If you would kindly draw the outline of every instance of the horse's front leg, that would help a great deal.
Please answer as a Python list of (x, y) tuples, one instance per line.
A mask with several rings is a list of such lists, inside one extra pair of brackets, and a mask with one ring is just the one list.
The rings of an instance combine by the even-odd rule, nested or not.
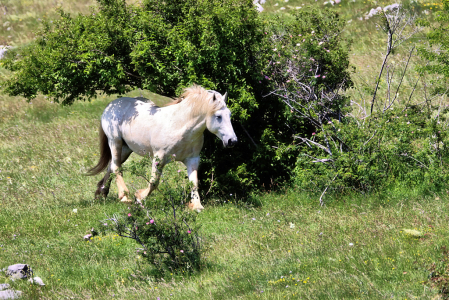
[(189, 179), (193, 184), (193, 188), (191, 194), (191, 200), (188, 205), (188, 206), (191, 210), (195, 210), (199, 212), (205, 208), (201, 205), (199, 194), (198, 191), (198, 169), (200, 157), (195, 157), (193, 158), (189, 158), (184, 160), (184, 164), (186, 165)]
[(142, 189), (138, 190), (135, 194), (136, 199), (139, 203), (150, 194), (157, 188), (162, 171), (163, 165), (161, 161), (156, 156), (153, 160), (152, 165), (152, 169), (151, 176), (148, 187), (146, 189)]
[(132, 201), (128, 199), (129, 191), (126, 186), (123, 178), (121, 173), (119, 169), (121, 165), (122, 159), (122, 140), (110, 140), (109, 145), (111, 152), (112, 157), (108, 172), (115, 173), (116, 177), (116, 182), (118, 190), (118, 196), (121, 202), (126, 203), (131, 203)]

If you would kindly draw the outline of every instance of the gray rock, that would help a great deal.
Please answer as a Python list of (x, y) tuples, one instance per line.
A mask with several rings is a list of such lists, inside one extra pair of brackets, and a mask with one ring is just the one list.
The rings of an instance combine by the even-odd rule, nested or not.
[(32, 269), (26, 264), (17, 264), (9, 266), (6, 272), (6, 276), (10, 276), (14, 279), (23, 279), (30, 278), (33, 273)]
[(45, 285), (40, 277), (33, 277), (35, 278), (30, 278), (28, 281), (35, 284), (42, 286), (46, 286)]
[(0, 284), (0, 291), (8, 289), (10, 286), (9, 284), (5, 283), (4, 284)]
[(0, 300), (4, 300), (19, 299), (21, 296), (22, 292), (20, 291), (11, 290), (7, 290), (5, 291), (0, 291)]

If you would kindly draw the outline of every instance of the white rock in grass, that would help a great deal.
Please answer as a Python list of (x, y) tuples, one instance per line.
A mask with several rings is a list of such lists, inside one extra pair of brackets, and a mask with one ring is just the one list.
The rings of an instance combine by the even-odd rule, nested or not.
[(3, 59), (6, 55), (7, 51), (12, 47), (10, 46), (8, 46), (0, 45), (0, 59)]
[(0, 291), (8, 289), (10, 286), (9, 284), (5, 283), (4, 284), (0, 284)]
[(41, 286), (45, 286), (45, 284), (44, 284), (42, 279), (39, 277), (33, 277), (35, 278), (30, 278), (29, 281), (30, 282), (33, 284), (39, 285)]
[(253, 4), (256, 6), (257, 11), (261, 12), (265, 9), (258, 3)]
[(0, 291), (0, 300), (5, 300), (18, 299), (20, 298), (22, 293), (21, 291), (10, 290), (6, 290), (4, 291)]
[(404, 233), (411, 236), (416, 237), (421, 237), (423, 235), (422, 232), (421, 232), (417, 230), (407, 229), (403, 229)]
[(9, 266), (6, 272), (6, 276), (9, 276), (13, 278), (14, 279), (25, 279), (30, 277), (33, 273), (32, 269), (26, 264), (17, 264)]
[(399, 9), (400, 8), (400, 4), (396, 3), (390, 5), (388, 5), (383, 8), (384, 13), (385, 12), (388, 11), (392, 11), (396, 9)]

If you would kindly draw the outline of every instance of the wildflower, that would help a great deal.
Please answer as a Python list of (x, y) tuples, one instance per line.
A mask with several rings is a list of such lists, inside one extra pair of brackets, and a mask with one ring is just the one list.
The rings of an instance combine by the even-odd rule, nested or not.
[(312, 135), (315, 135), (317, 133), (313, 132)]
[(184, 251), (182, 250), (179, 251), (182, 253), (184, 253)]
[(316, 75), (313, 77), (317, 78), (321, 77), (321, 75)]
[(128, 213), (128, 217), (131, 217), (131, 213)]
[(289, 222), (290, 226), (291, 229), (295, 228), (295, 224), (291, 222), (290, 223)]
[(353, 243), (349, 243), (349, 246), (354, 246), (354, 244)]
[(147, 222), (146, 225), (149, 225), (151, 223)]
[(180, 170), (176, 171), (179, 173), (182, 171)]
[(106, 223), (102, 224), (105, 226), (108, 226), (108, 224)]
[(153, 224), (154, 222), (153, 218), (152, 220), (151, 218), (150, 223)]
[(189, 230), (186, 232), (189, 234), (192, 232)]
[(77, 209), (73, 209), (73, 213), (77, 213)]

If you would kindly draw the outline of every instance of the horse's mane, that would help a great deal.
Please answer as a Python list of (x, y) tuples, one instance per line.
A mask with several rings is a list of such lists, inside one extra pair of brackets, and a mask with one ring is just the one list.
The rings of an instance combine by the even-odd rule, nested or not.
[(208, 100), (217, 92), (213, 91), (209, 91), (198, 85), (193, 85), (192, 87), (186, 88), (182, 94), (177, 98), (173, 101), (163, 106), (175, 105), (182, 102), (189, 103), (193, 108), (192, 113), (196, 115), (199, 114), (213, 114), (218, 110), (225, 106), (223, 99), (217, 99), (211, 103), (213, 105), (209, 105), (210, 101)]

